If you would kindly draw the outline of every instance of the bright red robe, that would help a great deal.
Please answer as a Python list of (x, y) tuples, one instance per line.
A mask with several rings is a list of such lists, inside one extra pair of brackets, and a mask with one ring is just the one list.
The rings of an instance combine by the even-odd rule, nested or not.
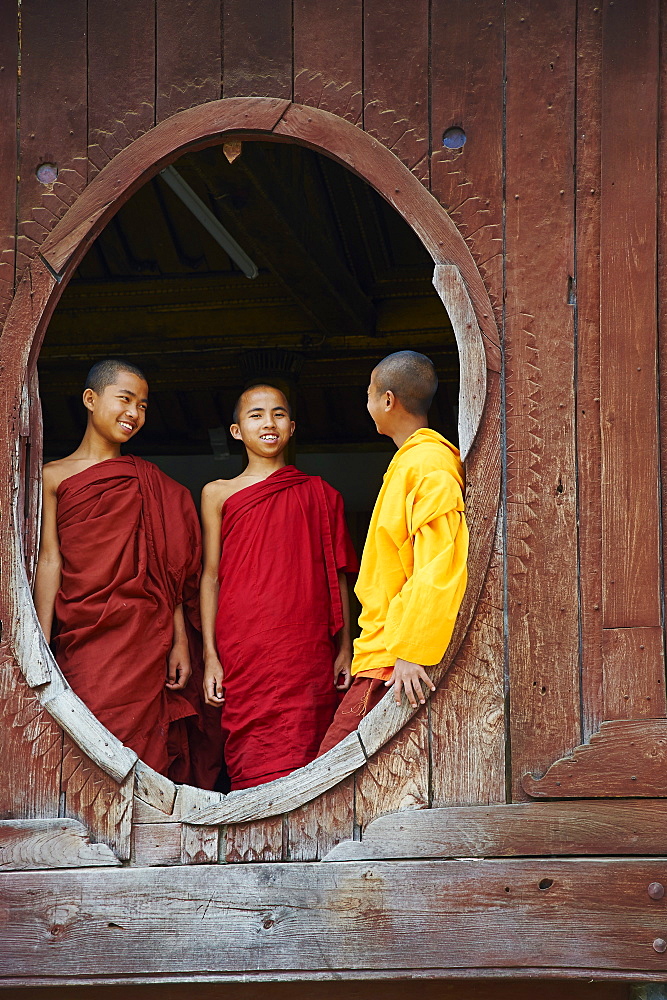
[(344, 625), (337, 572), (356, 572), (358, 564), (345, 523), (342, 498), (328, 483), (287, 466), (260, 482), (233, 495), (224, 503), (222, 514), (222, 554), (219, 573), (220, 589), (216, 629), (217, 646), (224, 673), (225, 702), (222, 715), (226, 764), (233, 789), (257, 785), (290, 772), (314, 759), (340, 699), (334, 686), (333, 667), (336, 651), (333, 635)]
[[(100, 721), (149, 766), (176, 779), (212, 787), (215, 775), (214, 755), (219, 770), (220, 756), (219, 722), (213, 710), (205, 714), (201, 707), (201, 658), (197, 650), (198, 600), (201, 551), (199, 521), (189, 492), (150, 463), (131, 455), (103, 461), (62, 481), (57, 492), (57, 523), (62, 561), (62, 583), (54, 604), (57, 623), (55, 642), (56, 658), (69, 684)], [(165, 686), (167, 657), (173, 641), (173, 613), (177, 605), (183, 604), (190, 643), (193, 675), (184, 692), (170, 692)], [(189, 735), (200, 737), (196, 746), (190, 747)]]

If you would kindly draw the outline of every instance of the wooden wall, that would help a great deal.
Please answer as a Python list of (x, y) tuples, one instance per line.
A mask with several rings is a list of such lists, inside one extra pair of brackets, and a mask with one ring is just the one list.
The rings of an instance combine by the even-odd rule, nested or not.
[[(518, 0), (271, 0), (116, 0), (112, 7), (84, 0), (22, 0), (19, 20), (10, 2), (0, 7), (0, 321), (24, 265), (85, 185), (122, 147), (180, 109), (223, 97), (259, 95), (291, 99), (341, 115), (388, 146), (441, 201), (466, 239), (490, 294), (505, 347), (502, 412), (504, 487), (495, 549), (476, 616), (456, 663), (429, 705), (354, 777), (288, 817), (228, 829), (220, 855), (228, 861), (312, 859), (382, 812), (432, 805), (490, 803), (525, 797), (519, 782), (528, 770), (538, 773), (597, 729), (602, 720), (665, 715), (663, 518), (661, 457), (667, 448), (664, 357), (666, 275), (661, 189), (665, 187), (667, 96), (665, 18), (657, 0), (556, 0), (540, 5)], [(69, 815), (95, 827), (102, 799), (124, 815), (125, 795), (78, 755), (20, 680), (7, 652), (0, 673), (0, 715), (9, 779), (0, 798), (1, 815)], [(468, 141), (461, 151), (444, 149), (441, 135), (452, 124), (464, 127)], [(58, 181), (45, 187), (34, 172), (43, 161), (58, 164)]]

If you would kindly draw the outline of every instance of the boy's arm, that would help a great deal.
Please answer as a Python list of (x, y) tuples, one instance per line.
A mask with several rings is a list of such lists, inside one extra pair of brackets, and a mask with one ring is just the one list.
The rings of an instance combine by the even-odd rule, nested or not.
[(204, 693), (206, 704), (220, 706), (224, 701), (223, 684), (224, 678), (222, 666), (219, 660), (215, 638), (215, 625), (217, 616), (219, 591), (218, 574), (221, 552), (221, 502), (220, 491), (212, 484), (207, 484), (202, 491), (201, 506), (203, 537), (203, 568), (200, 586), (200, 608), (202, 627), (204, 663)]
[[(428, 512), (424, 518), (420, 516), (419, 500), (412, 510), (416, 525), (414, 532), (414, 572), (390, 603), (385, 624), (385, 639), (388, 651), (395, 657), (394, 674), (388, 683), (395, 683), (395, 698), (399, 703), (403, 689), (413, 707), (425, 701), (422, 683), (435, 690), (423, 666), (437, 664), (442, 659), (450, 640), (467, 581), (468, 534), (460, 491), (452, 505), (452, 489), (446, 473), (432, 473), (426, 478), (429, 489), (425, 489), (421, 509)], [(439, 492), (444, 502), (438, 502)]]
[(62, 561), (57, 528), (57, 519), (56, 480), (51, 470), (46, 467), (43, 472), (42, 509), (42, 519), (39, 552), (35, 575), (34, 602), (39, 622), (46, 638), (47, 642), (51, 642), (55, 601), (61, 582)]
[(339, 571), (338, 576), (344, 624), (336, 636), (338, 644), (338, 652), (334, 664), (334, 684), (337, 689), (343, 691), (350, 687), (351, 681), (352, 645), (350, 622), (350, 606), (347, 576), (345, 572)]
[(180, 690), (185, 687), (191, 675), (191, 667), (185, 622), (182, 603), (174, 609), (173, 623), (174, 629), (172, 647), (167, 660), (167, 674), (166, 687), (171, 690)]

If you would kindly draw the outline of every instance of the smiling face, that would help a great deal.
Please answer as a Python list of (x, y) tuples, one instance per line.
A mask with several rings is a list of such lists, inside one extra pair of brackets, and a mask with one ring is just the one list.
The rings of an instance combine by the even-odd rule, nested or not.
[(89, 422), (97, 434), (107, 441), (120, 445), (131, 439), (144, 425), (148, 401), (148, 385), (143, 379), (129, 372), (119, 370), (114, 383), (107, 385), (100, 394), (89, 388), (84, 391), (83, 398), (84, 404), (89, 412)]
[(287, 400), (280, 390), (267, 386), (259, 386), (248, 389), (242, 396), (237, 407), (237, 422), (231, 425), (230, 432), (235, 439), (242, 440), (248, 452), (263, 458), (276, 458), (284, 451), (295, 429), (295, 425), (290, 416)]

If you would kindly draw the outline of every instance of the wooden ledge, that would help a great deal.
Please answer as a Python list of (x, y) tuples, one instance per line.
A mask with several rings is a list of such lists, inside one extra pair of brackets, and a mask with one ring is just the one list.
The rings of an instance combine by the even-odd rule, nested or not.
[(122, 863), (105, 843), (90, 843), (88, 831), (83, 824), (73, 819), (55, 818), (56, 819), (0, 820), (0, 872), (20, 870), (61, 868), (72, 869), (86, 867), (117, 866)]

